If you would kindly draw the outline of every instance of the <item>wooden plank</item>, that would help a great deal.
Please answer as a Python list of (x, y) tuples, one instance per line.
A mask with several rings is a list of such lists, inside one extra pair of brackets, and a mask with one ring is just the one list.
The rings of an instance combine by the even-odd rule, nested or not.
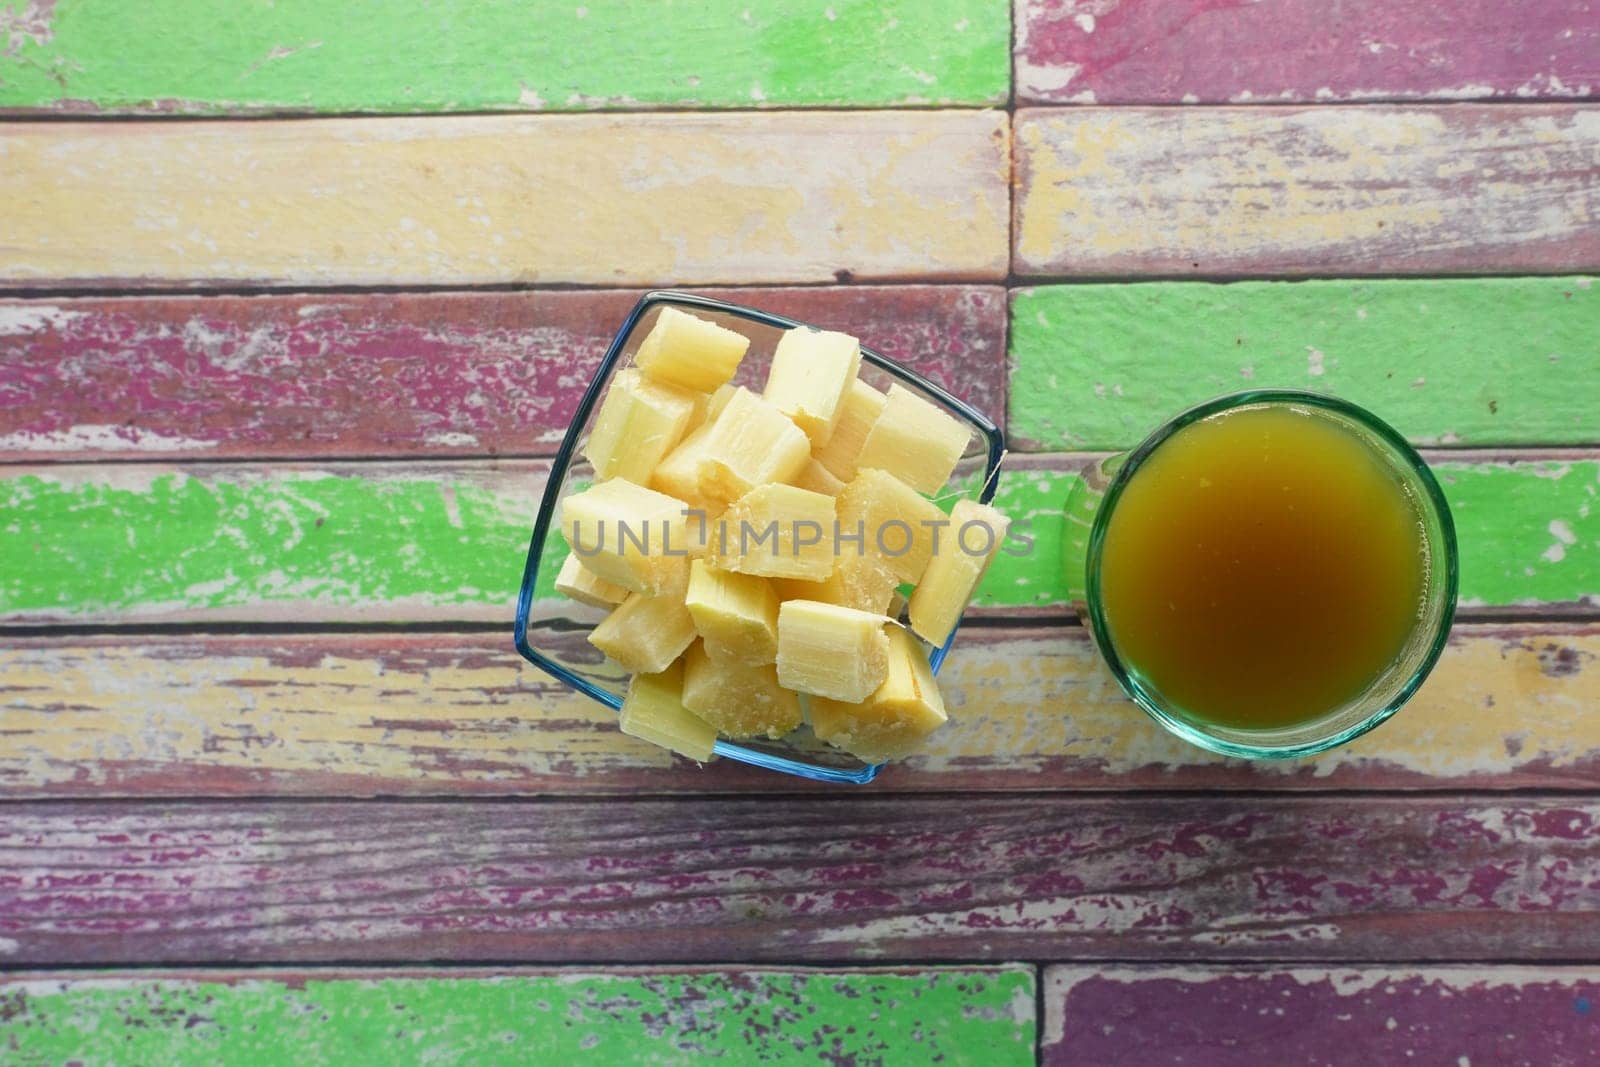
[[(58, 301), (0, 301), (0, 459), (91, 459), (109, 455), (222, 458), (325, 456), (552, 454), (591, 375), (639, 293), (629, 290), (86, 299)], [(996, 418), (1004, 419), (1006, 306), (998, 286), (911, 286), (706, 290), (707, 294), (854, 333), (885, 354), (907, 363)]]
[(1185, 797), (1082, 798), (852, 797), (560, 801), (531, 805), (455, 802), (8, 805), (0, 844), (0, 931), (9, 965), (451, 960), (553, 962), (807, 961), (1068, 959), (1357, 960), (1410, 958), (1528, 961), (1592, 956), (1600, 947), (1600, 803), (1593, 799)]
[(1591, 277), (1519, 277), (1511, 278), (1209, 283), (1080, 284), (1021, 289), (1012, 298), (1011, 396), (1008, 443), (1013, 448), (1123, 449), (1132, 447), (1165, 418), (1213, 395), (1249, 388), (1299, 388), (1334, 393), (1374, 410), (1418, 445), (1591, 445), (1600, 440), (1600, 294)]
[(992, 111), (879, 111), (297, 120), (266, 123), (0, 123), (0, 201), (23, 206), (0, 217), (0, 285), (56, 286), (563, 283), (620, 286), (893, 279), (999, 279), (1007, 270), (1009, 148), (1007, 115)]
[(1184, 109), (1164, 108), (1023, 110), (1016, 117), (1018, 184), (1014, 269), (1022, 275), (1357, 275), (1446, 271), (1464, 273), (1576, 271), (1600, 267), (1600, 187), (1591, 178), (1600, 166), (1600, 112), (1571, 104)]
[(1315, 0), (1280, 0), (1270, 5), (1220, 5), (1200, 0), (1016, 0), (1016, 93), (1021, 102), (1143, 104), (1346, 101), (1415, 99), (1444, 100), (1590, 98), (1600, 92), (1600, 24), (1592, 0), (1553, 0), (1530, 6), (1510, 0), (1466, 0), (1443, 7), (1350, 0), (1332, 8)]
[(499, 1063), (561, 1062), (699, 1064), (709, 1057), (735, 1062), (882, 1062), (885, 1055), (956, 1065), (1019, 1067), (1035, 1063), (1035, 979), (1032, 967), (1008, 965), (916, 968), (782, 968), (430, 969), (80, 973), (30, 973), (0, 976), (0, 1041), (16, 1064), (94, 1062), (114, 1048), (118, 1062), (159, 1064), (288, 1063), (334, 1066), (356, 1062)]
[(10, 520), (0, 530), (0, 617), (10, 621), (83, 619), (332, 620), (422, 619), (439, 616), (508, 622), (548, 464), (541, 460), (475, 464), (360, 464), (288, 467), (89, 465), (8, 468), (0, 485), (0, 512)]
[(1215, 1065), (1366, 1063), (1538, 1064), (1544, 1067), (1584, 1067), (1600, 1055), (1594, 1011), (1600, 1000), (1600, 969), (1592, 967), (1425, 966), (1379, 965), (1354, 969), (1307, 967), (1291, 969), (1137, 966), (1057, 966), (1045, 971), (1043, 999), (1045, 1018), (1039, 1061), (1047, 1067), (1118, 1062), (1155, 1066), (1200, 1063)]
[[(1450, 502), (1457, 528), (1461, 562), (1460, 608), (1469, 615), (1474, 608), (1539, 605), (1544, 611), (1584, 614), (1599, 601), (1600, 573), (1590, 558), (1596, 489), (1600, 466), (1581, 456), (1550, 452), (1472, 453), (1429, 453), (1427, 457)], [(1014, 456), (1003, 482), (999, 505), (1013, 518), (1013, 540), (995, 560), (975, 601), (980, 612), (1058, 612), (1068, 604), (1068, 587), (1061, 570), (1045, 564), (1062, 558), (1064, 524), (1062, 509), (1082, 469), (1096, 457)], [(1524, 514), (1522, 520), (1507, 521), (1512, 513)]]
[[(235, 621), (508, 621), (547, 467), (543, 460), (492, 463), (239, 465), (58, 465), (6, 468), (0, 487), (0, 622)], [(1593, 507), (1600, 479), (1600, 461), (1583, 452), (1460, 452), (1430, 454), (1454, 510), (1462, 548), (1461, 602), (1467, 609), (1519, 607), (1583, 613), (1600, 601), (1600, 510)], [(1014, 539), (995, 561), (979, 594), (979, 610), (991, 614), (1061, 612), (1068, 594), (1061, 569), (1062, 505), (1088, 454), (1012, 456), (996, 504), (1013, 517)], [(546, 575), (538, 593), (551, 597), (553, 575)]]
[[(11, 638), (0, 652), (0, 713), (6, 737), (0, 752), (0, 797), (446, 795), (803, 791), (807, 784), (724, 760), (700, 769), (618, 731), (614, 713), (519, 661), (504, 635), (392, 634), (103, 636), (84, 638)], [(959, 638), (940, 678), (952, 719), (917, 756), (889, 767), (873, 788), (888, 791), (1204, 789), (1595, 789), (1600, 774), (1600, 624), (1472, 624), (1459, 627), (1429, 681), (1402, 713), (1362, 740), (1313, 759), (1290, 762), (1229, 762), (1172, 738), (1124, 699), (1078, 627), (968, 628)], [(538, 634), (538, 644), (581, 658), (580, 634)]]
[[(1468, 614), (1479, 608), (1523, 607), (1583, 616), (1600, 604), (1600, 507), (1595, 506), (1600, 489), (1600, 466), (1592, 451), (1510, 451), (1497, 453), (1461, 450), (1424, 453), (1450, 504), (1457, 530), (1461, 564), (1459, 607)], [(979, 590), (978, 603), (984, 611), (1059, 611), (1066, 605), (1068, 591), (1061, 570), (1050, 563), (1062, 558), (1063, 506), (1079, 472), (1094, 458), (1060, 454), (1011, 457), (997, 503), (1013, 518), (1013, 539), (1023, 534), (1033, 540), (1027, 554), (1021, 556), (1022, 542), (1015, 540), (995, 560)]]
[(27, 3), (1, 27), (10, 37), (0, 56), (0, 109), (143, 114), (336, 111), (586, 110), (617, 107), (881, 106), (912, 103), (993, 104), (1005, 102), (1009, 79), (1007, 0), (791, 0), (778, 9), (723, 0), (684, 5), (668, 12), (623, 1), (491, 3), (455, 0), (389, 9), (379, 5), (336, 9), (307, 0), (243, 6), (223, 0), (163, 0), (133, 9), (108, 0)]

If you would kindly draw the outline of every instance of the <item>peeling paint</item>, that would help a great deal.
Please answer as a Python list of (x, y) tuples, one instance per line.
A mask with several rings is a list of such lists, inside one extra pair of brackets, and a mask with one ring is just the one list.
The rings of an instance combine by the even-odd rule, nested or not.
[(1010, 20), (1005, 5), (981, 0), (793, 0), (751, 13), (749, 0), (710, 0), (674, 11), (670, 20), (624, 0), (575, 5), (569, 0), (532, 0), (509, 9), (467, 0), (437, 0), (394, 18), (375, 8), (333, 8), (307, 0), (241, 6), (228, 0), (157, 0), (135, 5), (106, 5), (51, 18), (51, 0), (19, 0), (0, 7), (0, 108), (112, 113), (399, 112), (584, 109), (614, 107), (725, 107), (747, 105), (752, 84), (775, 107), (885, 107), (922, 102), (969, 107), (1003, 103), (1008, 89)]
[[(831, 281), (842, 266), (862, 280), (929, 277), (1003, 278), (1008, 265), (1009, 156), (1004, 113), (947, 110), (630, 116), (397, 118), (167, 125), (34, 124), (0, 134), (0, 199), (30, 203), (33, 210), (11, 219), (4, 279), (16, 283), (104, 278), (106, 247), (117, 247), (117, 273), (145, 284), (163, 280), (357, 284), (506, 283), (621, 285)], [(490, 217), (503, 244), (484, 240), (480, 216)], [(482, 200), (482, 208), (458, 208), (462, 195)], [(383, 174), (383, 196), (373, 196), (373, 174)], [(595, 248), (627, 249), (615, 257), (595, 256)], [(226, 199), (195, 192), (228, 187)]]
[[(1033, 1063), (1035, 1021), (1032, 968), (975, 966), (962, 968), (820, 970), (679, 968), (479, 972), (266, 972), (0, 980), (0, 1040), (24, 1062), (71, 1062), (115, 1046), (118, 1059), (183, 1067), (221, 1062), (293, 1063), (316, 1067), (384, 1057), (383, 1050), (402, 1049), (414, 1063), (579, 1061), (664, 1065), (823, 1058), (838, 1064), (876, 1061), (887, 1048), (916, 1048), (918, 1056), (952, 1065), (1019, 1067)], [(901, 1026), (907, 1015), (917, 1021), (914, 1036)]]
[[(1419, 272), (1434, 270), (1549, 270), (1597, 260), (1600, 244), (1591, 221), (1600, 210), (1600, 189), (1581, 178), (1600, 164), (1600, 132), (1572, 105), (1513, 108), (1477, 107), (1398, 108), (1068, 109), (1023, 111), (1016, 120), (1020, 178), (1015, 246), (1020, 273), (1280, 273), (1285, 274)], [(1440, 164), (1471, 159), (1478, 173), (1495, 168), (1496, 181), (1437, 177)]]
[(1112, 0), (1020, 0), (1016, 7), (1017, 90), (1022, 102), (1065, 103), (1059, 72), (1071, 69), (1073, 81), (1111, 104), (1207, 103), (1251, 101), (1471, 100), (1584, 98), (1590, 96), (1599, 31), (1587, 0), (1550, 0), (1531, 9), (1501, 0), (1477, 0), (1443, 22), (1425, 8), (1373, 0), (1350, 0), (1340, 8), (1340, 25), (1350, 31), (1330, 35), (1326, 4), (1313, 0), (1219, 4), (1206, 0), (1171, 0), (1156, 7)]
[[(0, 792), (15, 796), (83, 790), (189, 794), (200, 781), (210, 790), (233, 792), (270, 779), (274, 792), (321, 795), (331, 780), (362, 792), (395, 793), (438, 789), (612, 791), (640, 786), (702, 790), (744, 787), (733, 770), (659, 780), (650, 776), (674, 766), (670, 755), (617, 732), (614, 713), (510, 659), (502, 640), (441, 634), (416, 636), (194, 637), (112, 642), (38, 640), (0, 651), (0, 705), (12, 734), (0, 765)], [(885, 773), (886, 788), (925, 790), (962, 782), (997, 788), (1159, 783), (1277, 789), (1346, 785), (1541, 784), (1569, 788), (1591, 780), (1600, 764), (1600, 724), (1590, 712), (1600, 701), (1600, 636), (1594, 627), (1462, 625), (1427, 683), (1404, 711), (1371, 735), (1307, 761), (1241, 767), (1180, 742), (1128, 703), (1080, 630), (968, 630), (958, 639), (940, 679), (952, 720), (922, 751)], [(581, 633), (541, 636), (540, 644), (572, 663), (586, 658)]]

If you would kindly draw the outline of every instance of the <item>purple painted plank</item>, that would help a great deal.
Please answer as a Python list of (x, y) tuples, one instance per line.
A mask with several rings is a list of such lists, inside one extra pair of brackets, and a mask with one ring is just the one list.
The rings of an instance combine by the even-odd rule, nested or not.
[(1183, 1067), (1321, 1067), (1328, 1064), (1446, 1064), (1461, 1067), (1586, 1067), (1600, 1061), (1600, 968), (1432, 967), (1383, 966), (1354, 970), (1311, 968), (1290, 970), (1148, 967), (1055, 967), (1047, 969), (1043, 988), (1044, 1026), (1039, 1058), (1046, 1067), (1111, 1063)]
[[(639, 293), (626, 291), (537, 291), (509, 293), (395, 294), (129, 298), (0, 302), (0, 459), (86, 459), (110, 454), (221, 457), (550, 454), (559, 440), (594, 367)], [(924, 372), (1003, 422), (1006, 314), (999, 287), (917, 286), (700, 291), (857, 334), (869, 345)]]
[(850, 791), (830, 798), (602, 800), (524, 804), (420, 803), (13, 804), (0, 828), (0, 940), (8, 964), (386, 960), (619, 961), (1128, 958), (1133, 959), (1548, 959), (1600, 953), (1600, 802), (1590, 799), (1159, 797), (1129, 799), (877, 797)]
[(1461, 0), (1451, 3), (1394, 3), (1383, 0), (1274, 0), (1252, 3), (1235, 0), (1016, 0), (1016, 91), (1021, 102), (1176, 103), (1397, 99), (1592, 98), (1600, 91), (1600, 9), (1593, 0)]

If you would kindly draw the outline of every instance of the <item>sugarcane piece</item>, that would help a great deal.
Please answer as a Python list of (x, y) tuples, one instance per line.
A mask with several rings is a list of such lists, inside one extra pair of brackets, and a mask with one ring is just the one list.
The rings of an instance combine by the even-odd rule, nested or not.
[(703, 453), (698, 465), (697, 498), (709, 502), (730, 503), (759, 486), (775, 482), (788, 483), (798, 475), (810, 459), (810, 440), (786, 415), (762, 398), (744, 388), (737, 388), (716, 416), (702, 445)]
[(706, 445), (712, 432), (709, 420), (688, 433), (655, 467), (650, 483), (650, 487), (684, 501), (692, 503), (701, 502), (699, 486), (699, 468), (706, 455)]
[(778, 598), (768, 580), (761, 577), (717, 569), (701, 559), (691, 561), (685, 604), (696, 630), (709, 652), (720, 658), (733, 660), (753, 666), (774, 663), (777, 652), (777, 632)]
[(887, 673), (889, 640), (884, 631), (885, 617), (836, 605), (804, 600), (783, 601), (779, 611), (777, 668), (780, 685), (797, 691), (847, 702), (858, 702), (867, 698), (881, 685)]
[(891, 610), (900, 580), (883, 562), (874, 557), (846, 552), (835, 558), (832, 572), (825, 580), (774, 579), (773, 583), (780, 600), (804, 599), (844, 606), (878, 615), (894, 616)]
[(950, 518), (951, 522), (924, 574), (909, 598), (909, 622), (915, 632), (935, 646), (942, 646), (956, 627), (983, 576), (1003, 543), (1010, 521), (994, 508), (963, 498), (954, 505)]
[(944, 703), (923, 648), (909, 632), (897, 626), (889, 626), (887, 637), (889, 648), (885, 681), (866, 700), (854, 704), (816, 696), (807, 699), (810, 726), (818, 738), (872, 764), (913, 754), (935, 730), (948, 721)]
[(656, 466), (683, 435), (698, 403), (702, 404), (709, 398), (647, 377), (631, 367), (618, 373), (609, 387), (584, 450), (598, 480), (620, 477), (641, 485), (647, 484)]
[(879, 469), (863, 467), (837, 497), (841, 555), (856, 554), (878, 559), (903, 582), (918, 582), (932, 557), (935, 538), (948, 535), (946, 516), (938, 507), (896, 476)]
[(781, 687), (773, 664), (752, 665), (711, 655), (702, 641), (690, 645), (684, 657), (683, 705), (698, 717), (711, 725), (722, 735), (731, 739), (746, 739), (761, 736), (774, 739), (781, 738), (801, 724), (801, 714), (797, 694)]
[(557, 592), (575, 601), (589, 606), (608, 609), (621, 603), (629, 591), (598, 576), (584, 566), (576, 554), (569, 553), (557, 575), (554, 586)]
[(683, 653), (696, 636), (693, 620), (684, 603), (684, 589), (654, 597), (631, 594), (591, 631), (588, 641), (625, 670), (637, 673), (654, 673), (662, 671)]
[(737, 388), (732, 383), (725, 383), (710, 394), (694, 393), (696, 401), (685, 435), (715, 419)]
[(732, 397), (736, 387), (728, 384), (703, 399), (692, 414), (688, 429), (681, 441), (655, 466), (649, 486), (706, 511), (714, 507), (700, 498), (699, 467), (706, 454), (705, 446), (710, 437), (710, 425)]
[(928, 494), (938, 493), (949, 479), (971, 439), (971, 429), (929, 401), (898, 384), (890, 385), (884, 407), (867, 434), (857, 458), (858, 468), (878, 468), (893, 474), (917, 491)]
[(836, 477), (818, 461), (812, 458), (794, 479), (793, 484), (797, 487), (830, 496), (836, 496), (843, 488), (845, 483)]
[(663, 672), (651, 674), (636, 674), (630, 681), (620, 714), (620, 727), (623, 733), (636, 737), (703, 763), (714, 758), (716, 730), (682, 705), (683, 667), (682, 662), (675, 662)]
[(635, 355), (634, 365), (655, 380), (709, 394), (732, 378), (749, 346), (749, 339), (737, 332), (673, 307), (663, 307), (654, 325)]
[(858, 379), (851, 383), (842, 400), (832, 434), (826, 444), (813, 449), (814, 458), (838, 479), (848, 483), (857, 473), (857, 459), (869, 432), (884, 408), (887, 401), (885, 394)]
[(834, 564), (833, 530), (835, 517), (835, 498), (789, 485), (772, 483), (756, 487), (731, 504), (711, 528), (709, 559), (723, 569), (762, 576), (823, 580), (830, 574)]
[(622, 479), (611, 479), (564, 498), (560, 511), (560, 528), (583, 566), (599, 577), (632, 592), (655, 595), (687, 581), (687, 551), (691, 535), (686, 502)]
[(842, 410), (842, 401), (857, 376), (862, 357), (859, 342), (848, 334), (800, 327), (786, 331), (780, 338), (773, 355), (763, 396), (794, 422), (809, 438), (813, 447), (825, 445), (832, 435)]

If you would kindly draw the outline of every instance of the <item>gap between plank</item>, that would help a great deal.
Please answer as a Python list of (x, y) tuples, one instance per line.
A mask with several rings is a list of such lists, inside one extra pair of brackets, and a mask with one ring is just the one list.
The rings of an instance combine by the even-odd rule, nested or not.
[(1484, 106), (1520, 108), (1566, 104), (1580, 105), (1600, 100), (1600, 92), (1581, 96), (1544, 97), (1492, 96), (1466, 98), (1393, 95), (1329, 101), (1272, 99), (1194, 103), (1166, 101), (1129, 101), (1088, 104), (1053, 101), (1026, 101), (1017, 99), (1015, 71), (1015, 30), (1013, 17), (1011, 76), (1006, 99), (983, 103), (920, 103), (913, 101), (852, 105), (778, 104), (766, 107), (669, 103), (651, 107), (622, 106), (580, 110), (530, 110), (514, 108), (441, 109), (426, 111), (382, 111), (372, 110), (306, 111), (272, 106), (174, 112), (147, 111), (139, 113), (0, 109), (0, 122), (26, 124), (184, 124), (230, 122), (272, 123), (353, 120), (379, 121), (489, 117), (521, 117), (531, 119), (586, 117), (727, 114), (739, 115), (814, 114), (858, 114), (867, 112), (906, 111), (921, 113), (1038, 110), (1047, 111), (1149, 109), (1202, 111), (1315, 109), (1320, 111), (1385, 107), (1424, 109)]
[(297, 961), (200, 961), (113, 964), (72, 962), (18, 965), (0, 962), (0, 975), (146, 975), (184, 980), (191, 976), (172, 972), (192, 971), (224, 976), (240, 972), (397, 972), (425, 969), (431, 975), (478, 971), (483, 969), (577, 973), (606, 971), (677, 970), (871, 972), (877, 970), (921, 970), (937, 968), (1031, 968), (1040, 974), (1047, 968), (1095, 966), (1146, 969), (1179, 967), (1224, 972), (1261, 969), (1280, 972), (1319, 967), (1340, 971), (1398, 967), (1566, 969), (1594, 974), (1600, 967), (1594, 960), (1580, 957), (1527, 959), (1435, 957), (1378, 957), (1364, 958), (1232, 956), (1224, 960), (1105, 956), (1075, 956), (1069, 959), (974, 959), (966, 957), (875, 958), (869, 963), (843, 956), (836, 962), (815, 959), (750, 963), (719, 961), (685, 961), (642, 962), (638, 960), (597, 959), (583, 962), (546, 962), (524, 958), (422, 959), (397, 963), (345, 958), (309, 963)]
[(298, 796), (258, 794), (143, 797), (134, 795), (64, 797), (0, 797), (0, 811), (30, 808), (41, 810), (87, 807), (99, 809), (156, 809), (213, 807), (288, 808), (325, 807), (347, 810), (353, 806), (450, 807), (475, 806), (545, 808), (613, 805), (618, 799), (684, 806), (764, 805), (766, 798), (781, 796), (790, 801), (834, 805), (870, 803), (894, 807), (917, 801), (946, 801), (966, 807), (979, 803), (1051, 799), (1119, 804), (1142, 801), (1235, 800), (1290, 806), (1321, 804), (1332, 798), (1373, 805), (1396, 802), (1455, 803), (1512, 806), (1517, 802), (1586, 800), (1600, 803), (1600, 793), (1593, 788), (1536, 786), (1496, 790), (1477, 789), (1331, 788), (1276, 792), (1261, 788), (1059, 788), (979, 790), (920, 789), (890, 792), (867, 789), (823, 791), (785, 790), (776, 782), (774, 788), (758, 792), (628, 791), (575, 794), (544, 793), (471, 795), (463, 794), (381, 794)]
[[(0, 640), (31, 638), (262, 636), (332, 636), (374, 634), (434, 634), (442, 637), (504, 634), (509, 638), (512, 621), (508, 612), (506, 621), (432, 619), (412, 622), (357, 621), (277, 622), (172, 622), (0, 624)], [(1457, 610), (1456, 625), (1582, 625), (1600, 621), (1600, 607), (1574, 606), (1569, 610), (1497, 608)], [(1082, 623), (1074, 613), (1051, 611), (1042, 614), (978, 616), (962, 621), (962, 631), (1020, 630), (1025, 631), (1082, 630)], [(581, 632), (590, 629), (589, 624), (552, 618), (539, 628), (557, 632)]]
[(714, 289), (753, 289), (882, 288), (944, 286), (983, 286), (1011, 290), (1060, 285), (1131, 285), (1188, 281), (1222, 285), (1240, 282), (1276, 282), (1345, 281), (1352, 282), (1510, 279), (1600, 274), (1600, 267), (1577, 265), (1539, 270), (1474, 272), (1470, 271), (1387, 272), (1366, 274), (1330, 272), (1307, 275), (1285, 275), (1281, 273), (1209, 273), (1205, 272), (1125, 274), (1021, 274), (1013, 272), (988, 278), (898, 277), (879, 279), (861, 278), (774, 282), (750, 281), (678, 285), (605, 284), (569, 282), (460, 282), (315, 286), (297, 282), (247, 284), (230, 282), (174, 284), (166, 280), (158, 284), (19, 286), (0, 282), (0, 301), (31, 300), (285, 296), (437, 295), (488, 293), (594, 292), (669, 290), (692, 292)]

